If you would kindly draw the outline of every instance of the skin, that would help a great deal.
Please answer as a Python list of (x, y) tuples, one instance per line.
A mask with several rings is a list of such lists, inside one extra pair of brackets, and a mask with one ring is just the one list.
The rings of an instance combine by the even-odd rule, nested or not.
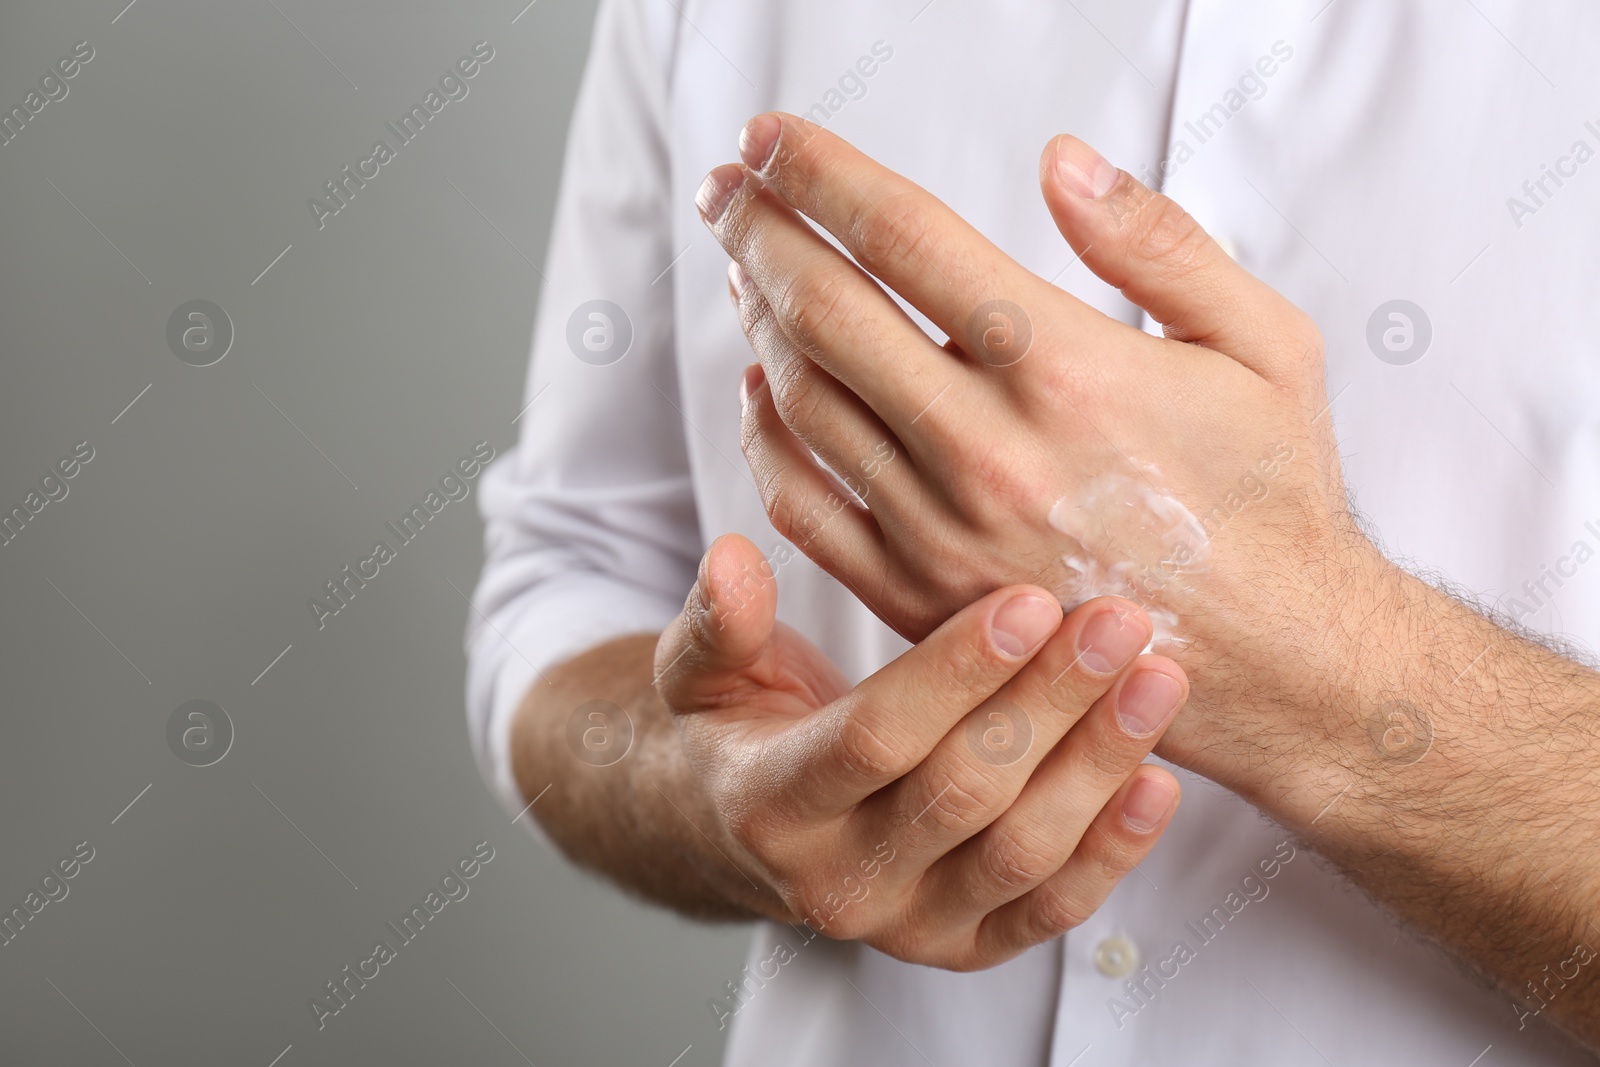
[[(734, 261), (729, 288), (760, 364), (745, 373), (744, 446), (774, 525), (899, 632), (915, 641), (988, 590), (1023, 580), (1062, 590), (1061, 554), (1079, 549), (1044, 519), (1056, 501), (1111, 470), (1173, 495), (1206, 521), (1210, 564), (1175, 578), (1147, 565), (1136, 593), (1148, 607), (1176, 614), (1187, 642), (1171, 654), (1193, 680), (1193, 696), (1156, 751), (1238, 793), (1342, 867), (1352, 880), (1513, 997), (1512, 1011), (1526, 1024), (1553, 1023), (1593, 1049), (1600, 1048), (1600, 985), (1590, 945), (1600, 943), (1600, 816), (1600, 675), (1516, 634), (1388, 563), (1349, 512), (1327, 410), (1320, 334), (1306, 315), (1234, 262), (1183, 210), (1065, 135), (1045, 148), (1040, 174), (1045, 203), (1064, 238), (1086, 265), (1165, 327), (1159, 339), (1113, 321), (1020, 267), (931, 195), (817, 127), (788, 115), (760, 115), (744, 130), (741, 164), (713, 170), (697, 198), (708, 225)], [(894, 290), (952, 340), (941, 345), (918, 328), (885, 291)], [(855, 470), (886, 446), (896, 455), (861, 493)], [(833, 234), (849, 256), (820, 239), (801, 216)], [(1006, 300), (1003, 322), (987, 311)]]
[[(962, 971), (993, 966), (1084, 921), (1157, 841), (1178, 805), (1178, 782), (1163, 768), (1141, 764), (1187, 695), (1187, 679), (1169, 658), (1138, 654), (1150, 637), (1150, 623), (1135, 605), (1111, 597), (1090, 601), (1064, 618), (1057, 600), (1036, 586), (1008, 586), (965, 606), (910, 650), (853, 689), (807, 638), (775, 621), (777, 582), (752, 542), (729, 534), (709, 549), (681, 616), (663, 633), (615, 640), (559, 666), (527, 695), (512, 726), (512, 768), (526, 796), (543, 795), (535, 810), (544, 828), (573, 859), (656, 901), (705, 919), (763, 917), (866, 943), (904, 960)], [(575, 758), (565, 733), (571, 709), (594, 699), (610, 699), (625, 711), (635, 730), (627, 757), (598, 768)]]

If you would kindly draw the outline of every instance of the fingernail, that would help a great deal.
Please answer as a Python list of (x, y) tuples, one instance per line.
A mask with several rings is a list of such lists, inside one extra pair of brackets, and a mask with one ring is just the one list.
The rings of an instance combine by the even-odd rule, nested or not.
[(708, 224), (715, 224), (720, 218), (743, 180), (743, 173), (739, 168), (730, 164), (718, 167), (708, 174), (697, 192), (695, 200), (698, 209)]
[(1141, 669), (1124, 683), (1118, 696), (1117, 717), (1124, 729), (1133, 737), (1143, 737), (1160, 728), (1178, 708), (1183, 696), (1182, 685), (1167, 673), (1153, 669)]
[(746, 165), (758, 172), (763, 172), (774, 155), (782, 129), (781, 120), (769, 113), (756, 116), (742, 130), (739, 140), (739, 150), (741, 158)]
[(764, 370), (758, 362), (746, 367), (741, 378), (740, 389), (740, 397), (741, 409), (747, 406), (751, 395), (760, 387), (764, 380)]
[(1114, 673), (1129, 663), (1148, 641), (1148, 635), (1136, 616), (1115, 606), (1108, 606), (1085, 624), (1079, 636), (1080, 660), (1086, 668), (1101, 674)]
[(1078, 197), (1093, 200), (1105, 195), (1116, 182), (1119, 171), (1091, 147), (1074, 137), (1064, 136), (1057, 140), (1055, 163), (1058, 177), (1068, 190)]
[(1123, 817), (1129, 828), (1137, 833), (1147, 833), (1160, 823), (1170, 809), (1174, 799), (1173, 784), (1168, 778), (1152, 776), (1141, 777), (1126, 794), (1123, 805)]
[(1055, 629), (1061, 618), (1061, 609), (1055, 601), (1028, 594), (1011, 599), (996, 611), (991, 624), (993, 639), (997, 647), (1008, 656), (1022, 656), (1038, 647)]
[(736, 306), (739, 304), (743, 291), (748, 279), (741, 265), (736, 261), (731, 261), (728, 267), (727, 275), (730, 298)]

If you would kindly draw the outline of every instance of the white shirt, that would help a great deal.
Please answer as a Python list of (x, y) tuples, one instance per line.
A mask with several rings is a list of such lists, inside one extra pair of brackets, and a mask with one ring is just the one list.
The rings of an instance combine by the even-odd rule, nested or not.
[[(1327, 336), (1329, 395), (1355, 501), (1393, 557), (1494, 601), (1531, 626), (1594, 646), (1600, 614), (1600, 442), (1597, 438), (1600, 241), (1599, 8), (1572, 1), (1338, 0), (931, 0), (604, 0), (570, 140), (534, 343), (520, 447), (491, 467), (482, 496), (490, 550), (470, 639), (469, 713), (480, 765), (512, 812), (524, 806), (507, 769), (507, 726), (535, 671), (616, 635), (663, 627), (679, 609), (705, 545), (727, 530), (777, 548), (738, 446), (737, 379), (752, 356), (725, 293), (725, 259), (691, 202), (703, 174), (734, 157), (742, 123), (767, 108), (807, 114), (941, 197), (1021, 263), (1126, 323), (1142, 316), (1078, 263), (1051, 223), (1037, 190), (1037, 156), (1050, 135), (1069, 130), (1188, 207), (1243, 264), (1311, 313)], [(1106, 1065), (1549, 1064), (1588, 1062), (1533, 1025), (1522, 1031), (1509, 998), (1485, 992), (1302, 848), (1285, 863), (1282, 831), (1223, 789), (1183, 774), (1186, 802), (1153, 854), (1082, 928), (989, 972), (961, 975), (906, 965), (863, 947), (762, 926), (752, 947), (750, 992), (734, 1003), (731, 1065), (900, 1064)], [(780, 612), (858, 680), (906, 647), (839, 586), (803, 558), (780, 569)], [(603, 349), (608, 324), (581, 307), (600, 298), (624, 308), (632, 340), (618, 361), (568, 343), (569, 316)], [(1165, 981), (1140, 1000), (1113, 974), (1131, 949)], [(1394, 299), (1424, 308), (1432, 340), (1415, 312), (1374, 313)], [(782, 938), (795, 958), (759, 972)]]

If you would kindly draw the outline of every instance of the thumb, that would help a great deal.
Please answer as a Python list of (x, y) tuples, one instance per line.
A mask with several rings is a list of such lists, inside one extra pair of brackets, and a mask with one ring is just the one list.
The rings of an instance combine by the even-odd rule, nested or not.
[(690, 711), (729, 689), (729, 676), (753, 664), (773, 632), (777, 602), (777, 585), (770, 563), (750, 540), (733, 533), (717, 538), (702, 558), (696, 583), (687, 597), (684, 609), (662, 634), (655, 653), (654, 677), (657, 690), (669, 707)]
[(1312, 351), (1321, 354), (1320, 336), (1308, 316), (1230, 257), (1180, 205), (1109, 163), (1087, 144), (1069, 135), (1060, 135), (1047, 144), (1041, 160), (1040, 178), (1045, 200), (1061, 233), (1092, 271), (1161, 324), (1167, 337), (1220, 351), (1272, 381), (1300, 380), (1299, 370)]

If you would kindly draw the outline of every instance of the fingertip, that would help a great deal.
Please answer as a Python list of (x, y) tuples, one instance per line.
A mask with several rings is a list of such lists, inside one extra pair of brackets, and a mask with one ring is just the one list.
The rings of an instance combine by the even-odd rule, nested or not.
[(765, 382), (764, 367), (757, 361), (746, 367), (741, 377), (740, 392), (741, 412), (748, 407), (750, 400)]
[(1136, 604), (1122, 597), (1097, 597), (1072, 611), (1074, 622), (1079, 628), (1077, 638), (1079, 659), (1085, 668), (1101, 675), (1112, 675), (1121, 672), (1149, 643), (1153, 630), (1149, 616)]
[(767, 112), (753, 117), (742, 129), (739, 140), (739, 154), (744, 163), (758, 173), (764, 171), (775, 153), (783, 128), (783, 119), (779, 113)]
[(1038, 166), (1038, 179), (1041, 187), (1047, 198), (1051, 198), (1057, 187), (1059, 150), (1061, 142), (1070, 135), (1062, 133), (1051, 137), (1042, 150)]
[(742, 663), (755, 654), (770, 633), (777, 604), (775, 573), (769, 561), (751, 541), (738, 534), (728, 533), (717, 538), (703, 555), (699, 576), (682, 618), (687, 634), (705, 657), (704, 661), (724, 668)]
[(1142, 657), (1134, 668), (1123, 676), (1115, 697), (1116, 718), (1124, 731), (1132, 738), (1152, 739), (1167, 726), (1183, 704), (1187, 692), (1182, 679), (1147, 657)]
[(695, 202), (697, 209), (708, 226), (715, 226), (744, 182), (744, 171), (735, 165), (721, 165), (707, 174), (695, 195)]
[(1169, 823), (1181, 799), (1181, 788), (1175, 776), (1161, 768), (1146, 764), (1142, 766), (1128, 786), (1122, 800), (1122, 819), (1128, 830), (1139, 836), (1149, 835)]
[(1180, 703), (1186, 702), (1190, 694), (1190, 682), (1182, 666), (1168, 656), (1154, 653), (1149, 653), (1140, 657), (1139, 664), (1140, 668), (1160, 671), (1175, 680), (1181, 688), (1182, 696)]
[(1103, 197), (1115, 186), (1122, 172), (1087, 143), (1069, 134), (1060, 134), (1050, 140), (1041, 158), (1041, 181), (1047, 192), (1058, 188), (1076, 199), (1094, 201)]
[(1009, 591), (1008, 595), (995, 609), (990, 622), (992, 640), (1001, 652), (1012, 658), (1022, 657), (1040, 647), (1058, 628), (1063, 618), (1063, 612), (1058, 600), (1039, 588), (1025, 586)]
[(703, 558), (701, 577), (707, 593), (708, 605), (714, 612), (719, 605), (725, 603), (731, 594), (748, 585), (750, 576), (762, 577), (758, 566), (766, 560), (758, 548), (744, 536), (736, 533), (726, 533), (715, 539)]

